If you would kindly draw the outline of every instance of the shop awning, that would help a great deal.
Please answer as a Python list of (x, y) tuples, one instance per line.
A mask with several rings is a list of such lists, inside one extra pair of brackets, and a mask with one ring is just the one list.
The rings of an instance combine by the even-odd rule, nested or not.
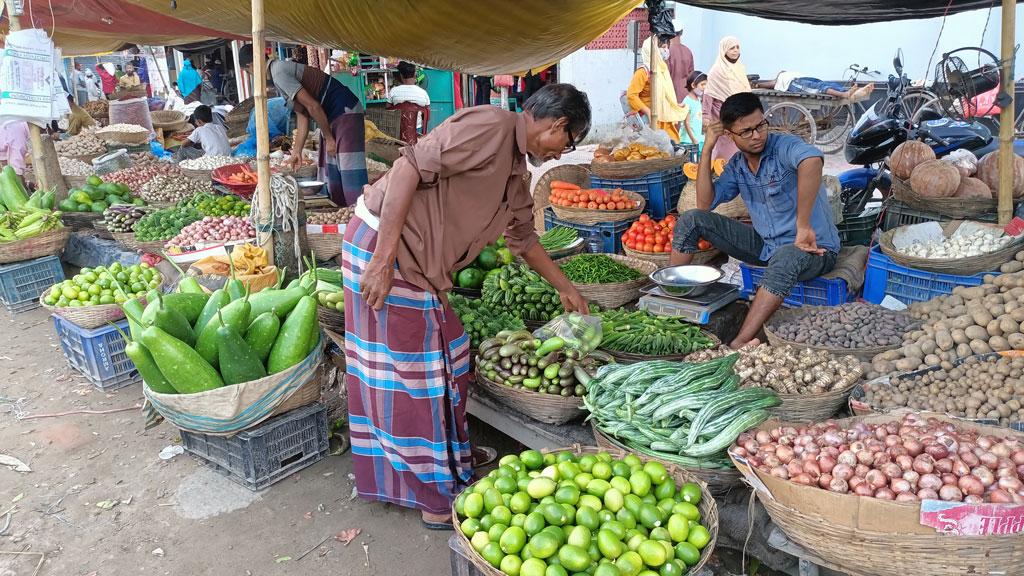
[(848, 25), (887, 21), (936, 17), (971, 10), (989, 8), (994, 5), (993, 0), (674, 0), (679, 3), (707, 9), (734, 12), (771, 19), (823, 25)]
[[(306, 0), (265, 0), (266, 39), (350, 50), (405, 59), (433, 67), (486, 75), (517, 72), (549, 64), (577, 50), (602, 34), (638, 4), (637, 0), (575, 0), (571, 2), (553, 2), (548, 0), (489, 1), (413, 0)], [(250, 2), (241, 0), (178, 1), (177, 8), (172, 10), (167, 0), (125, 0), (155, 12), (198, 25), (210, 25), (231, 34), (248, 35), (252, 29)]]
[[(243, 38), (246, 34), (238, 35), (228, 34), (200, 23), (189, 23), (173, 16), (118, 0), (51, 0), (47, 2), (25, 2), (21, 23), (24, 28), (41, 28), (52, 32), (55, 44), (67, 56), (93, 54), (116, 50), (127, 44), (170, 45), (206, 40), (212, 38)], [(5, 16), (0, 22), (0, 28), (7, 30), (7, 20)]]

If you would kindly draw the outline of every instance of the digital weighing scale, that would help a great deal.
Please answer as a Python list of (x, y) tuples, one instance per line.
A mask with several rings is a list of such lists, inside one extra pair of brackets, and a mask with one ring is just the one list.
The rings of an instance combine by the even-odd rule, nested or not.
[(709, 287), (707, 291), (697, 296), (680, 297), (667, 294), (659, 286), (655, 285), (642, 289), (642, 295), (639, 300), (638, 308), (657, 316), (676, 317), (698, 324), (708, 324), (712, 313), (716, 312), (739, 298), (739, 288), (732, 284), (717, 282)]

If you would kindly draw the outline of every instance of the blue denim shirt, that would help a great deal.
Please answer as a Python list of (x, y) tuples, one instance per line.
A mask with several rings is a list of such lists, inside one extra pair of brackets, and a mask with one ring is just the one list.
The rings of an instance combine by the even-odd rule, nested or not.
[[(723, 173), (715, 183), (715, 196), (711, 209), (740, 195), (747, 206), (754, 228), (764, 241), (761, 260), (768, 261), (778, 247), (794, 243), (796, 232), (797, 200), (797, 167), (804, 159), (823, 156), (822, 152), (795, 136), (773, 133), (768, 136), (757, 174), (752, 174), (743, 153), (736, 153), (729, 161)], [(828, 201), (826, 189), (822, 183), (809, 221), (816, 234), (817, 247), (838, 253), (841, 244)]]

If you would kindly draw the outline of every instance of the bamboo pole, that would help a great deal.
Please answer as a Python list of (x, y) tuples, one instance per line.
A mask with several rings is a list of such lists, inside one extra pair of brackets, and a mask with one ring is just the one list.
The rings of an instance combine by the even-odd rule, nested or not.
[(1001, 36), (1002, 82), (1001, 90), (1008, 93), (1010, 100), (1001, 108), (1000, 121), (998, 168), (999, 177), (998, 196), (998, 214), (1000, 226), (1007, 224), (1013, 216), (1014, 152), (1013, 148), (1015, 116), (1014, 111), (1014, 80), (1015, 0), (1002, 0), (1002, 32)]
[[(257, 226), (273, 226), (271, 190), (271, 173), (269, 159), (270, 148), (266, 91), (266, 78), (263, 0), (252, 0), (253, 80), (253, 90), (257, 148), (256, 162), (258, 181), (256, 193), (259, 197), (259, 212)], [(274, 259), (273, 234), (260, 234), (265, 239), (261, 245), (268, 255), (271, 265)]]
[[(55, 175), (49, 169), (56, 161), (56, 154), (52, 143), (48, 148), (53, 154), (52, 161), (48, 163), (46, 158), (47, 148), (43, 144), (40, 127), (30, 122), (28, 123), (32, 157), (33, 170), (38, 188), (44, 190), (63, 188), (63, 178), (58, 168)], [(5, 0), (9, 22), (9, 32), (21, 31), (20, 13), (15, 13), (15, 0)], [(61, 179), (61, 186), (57, 185), (57, 179)]]
[(658, 53), (658, 39), (652, 30), (651, 38), (651, 42), (649, 58), (650, 65), (649, 74), (649, 79), (651, 98), (651, 116), (650, 121), (652, 130), (656, 129), (657, 125), (658, 111), (657, 109), (659, 104), (656, 94), (657, 75), (655, 73), (655, 59)]

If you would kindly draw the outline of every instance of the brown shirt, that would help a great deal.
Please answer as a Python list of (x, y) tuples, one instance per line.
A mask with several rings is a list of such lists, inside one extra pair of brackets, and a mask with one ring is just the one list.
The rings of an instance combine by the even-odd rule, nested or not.
[[(420, 173), (420, 185), (413, 199), (400, 239), (397, 255), (398, 267), (404, 279), (423, 289), (439, 295), (452, 287), (451, 273), (471, 263), (488, 243), (493, 243), (503, 232), (510, 251), (516, 255), (524, 254), (537, 243), (532, 211), (533, 201), (524, 179), (526, 171), (526, 124), (522, 115), (490, 106), (477, 106), (462, 110), (422, 138), (414, 145), (403, 148), (396, 163), (409, 163)], [(364, 204), (374, 215), (380, 215), (392, 171), (380, 180), (364, 188)]]
[(669, 58), (667, 62), (678, 102), (682, 102), (685, 97), (689, 92), (686, 87), (687, 81), (689, 77), (694, 71), (694, 58), (690, 49), (681, 43), (677, 35), (671, 41), (669, 47)]

